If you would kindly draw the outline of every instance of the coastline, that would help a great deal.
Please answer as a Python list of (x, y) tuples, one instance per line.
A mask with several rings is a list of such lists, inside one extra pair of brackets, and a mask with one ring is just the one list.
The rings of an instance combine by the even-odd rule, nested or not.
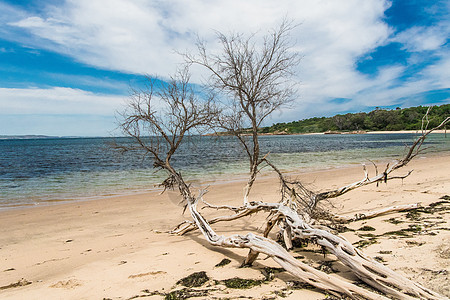
[[(260, 134), (263, 135), (313, 135), (334, 134), (402, 134), (406, 133), (413, 134), (420, 134), (422, 130), (398, 130), (396, 131), (354, 131), (350, 132), (342, 131), (338, 131), (330, 133), (325, 132), (311, 133), (305, 133), (291, 134), (287, 133), (275, 134)], [(431, 133), (432, 135), (433, 133), (440, 134), (445, 134), (447, 133), (450, 137), (450, 130), (436, 130)]]
[[(421, 130), (402, 130), (398, 131), (370, 131), (366, 133), (371, 134), (388, 134), (392, 133), (396, 134), (401, 133), (409, 133), (420, 134), (421, 132)], [(439, 129), (441, 130), (436, 130), (431, 133), (431, 134), (436, 133), (440, 134), (444, 134), (446, 133), (450, 135), (450, 130)]]
[[(341, 131), (321, 132), (299, 133), (289, 133), (284, 131), (280, 132), (268, 133), (258, 133), (258, 135), (263, 136), (278, 136), (301, 135), (313, 135), (336, 134), (397, 134), (408, 133), (417, 134), (421, 133), (421, 130), (398, 130), (394, 131)], [(232, 134), (223, 132), (216, 133), (206, 134), (204, 136), (233, 136)], [(432, 133), (443, 134), (450, 134), (450, 130), (440, 129), (432, 132)], [(242, 136), (249, 136), (251, 135), (246, 133)]]
[[(204, 271), (215, 280), (237, 277), (258, 279), (262, 276), (260, 271), (264, 266), (277, 267), (271, 260), (258, 259), (254, 268), (237, 268), (248, 251), (240, 249), (221, 249), (210, 246), (198, 232), (179, 237), (164, 233), (189, 216), (181, 215), (182, 209), (177, 204), (180, 198), (174, 191), (161, 195), (154, 192), (51, 205), (0, 211), (0, 298), (5, 299), (125, 299), (142, 294), (142, 290), (166, 292), (172, 290), (178, 280), (196, 271)], [(425, 229), (410, 238), (391, 236), (380, 237), (377, 242), (364, 248), (365, 253), (372, 256), (381, 256), (389, 267), (424, 285), (443, 293), (450, 290), (448, 282), (450, 250), (447, 242), (450, 238), (450, 220), (448, 212), (442, 212), (440, 224), (431, 227), (430, 220), (416, 222)], [(344, 195), (338, 202), (332, 202), (334, 212), (341, 214), (352, 214), (394, 205), (420, 202), (425, 205), (439, 201), (440, 197), (450, 194), (450, 175), (444, 166), (450, 165), (450, 153), (415, 158), (400, 174), (414, 168), (414, 172), (406, 179), (362, 188)], [(301, 173), (288, 173), (299, 178), (308, 186), (318, 190), (342, 186), (361, 179), (363, 174), (360, 166)], [(210, 185), (206, 200), (215, 204), (240, 204), (242, 199), (243, 180)], [(374, 227), (377, 234), (406, 227), (413, 221), (405, 219), (405, 213), (396, 213), (382, 217), (353, 223), (349, 226), (356, 230), (365, 225)], [(275, 279), (268, 283), (248, 290), (227, 290), (227, 298), (241, 295), (257, 298), (286, 288), (291, 277), (284, 272), (275, 275)], [(219, 234), (245, 233), (249, 230), (255, 231), (263, 224), (264, 216), (256, 215), (235, 222), (213, 224)], [(278, 181), (272, 176), (262, 176), (255, 186), (252, 199), (272, 202), (277, 200)], [(288, 299), (325, 299), (324, 295), (317, 291), (302, 289), (289, 291)], [(353, 243), (362, 238), (352, 232), (345, 232), (344, 236)], [(231, 264), (220, 268), (214, 266), (224, 258), (231, 259)], [(223, 215), (223, 212), (205, 210), (204, 214), (211, 216)], [(29, 285), (5, 288), (24, 279)], [(404, 222), (395, 225), (385, 221), (393, 218)], [(207, 183), (199, 183), (199, 187), (206, 187)], [(380, 255), (380, 250), (392, 252)], [(153, 296), (149, 299), (161, 299), (161, 296)]]

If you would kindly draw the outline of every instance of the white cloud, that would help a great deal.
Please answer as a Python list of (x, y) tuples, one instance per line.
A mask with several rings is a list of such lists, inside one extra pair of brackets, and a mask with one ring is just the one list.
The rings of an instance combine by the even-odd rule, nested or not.
[(388, 27), (380, 21), (387, 6), (385, 1), (375, 0), (359, 1), (355, 0), (341, 1), (285, 1), (281, 2), (268, 0), (236, 1), (210, 1), (194, 0), (187, 2), (179, 0), (163, 1), (121, 0), (95, 1), (87, 0), (68, 1), (61, 7), (48, 7), (46, 16), (29, 16), (8, 24), (28, 30), (36, 36), (52, 42), (40, 45), (49, 47), (68, 54), (80, 61), (101, 67), (135, 73), (152, 73), (169, 74), (174, 68), (174, 63), (182, 61), (179, 55), (175, 54), (174, 50), (182, 51), (193, 48), (196, 33), (211, 43), (215, 37), (214, 30), (225, 32), (234, 30), (247, 33), (257, 31), (264, 32), (277, 25), (285, 15), (303, 24), (294, 32), (294, 37), (306, 56), (305, 60), (325, 54), (340, 56), (344, 64), (351, 65), (351, 59), (374, 47), (386, 38), (389, 33)]
[(393, 40), (394, 41), (402, 43), (407, 50), (411, 52), (418, 52), (430, 50), (436, 50), (445, 44), (450, 32), (449, 26), (435, 26), (431, 27), (413, 27), (399, 33)]
[(0, 88), (0, 115), (11, 115), (18, 114), (23, 115), (36, 114), (59, 115), (63, 114), (70, 115), (96, 115), (113, 116), (116, 110), (120, 109), (125, 99), (120, 96), (100, 95), (76, 89), (56, 87), (48, 89), (32, 88), (27, 89), (5, 88)]

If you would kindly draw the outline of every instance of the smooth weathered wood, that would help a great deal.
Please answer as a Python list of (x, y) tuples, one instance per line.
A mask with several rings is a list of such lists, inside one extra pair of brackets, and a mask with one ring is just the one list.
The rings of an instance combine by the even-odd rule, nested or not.
[(334, 215), (332, 216), (332, 220), (340, 223), (347, 223), (356, 221), (360, 220), (373, 218), (384, 215), (396, 212), (399, 212), (411, 210), (421, 207), (419, 203), (412, 203), (414, 204), (409, 204), (393, 206), (388, 207), (375, 211), (370, 211), (362, 213), (357, 213), (352, 216), (346, 216)]
[[(286, 226), (289, 230), (291, 236), (291, 240), (297, 238), (311, 240), (325, 248), (352, 271), (356, 276), (374, 288), (388, 295), (397, 299), (411, 299), (415, 297), (422, 299), (445, 299), (444, 297), (402, 276), (380, 263), (372, 259), (356, 248), (344, 238), (323, 229), (319, 229), (305, 222), (300, 215), (290, 208), (279, 203), (250, 202), (240, 210), (240, 215), (248, 215), (255, 212), (262, 211), (266, 211), (283, 217)], [(196, 217), (194, 220), (197, 228), (201, 224), (200, 230), (211, 243), (220, 246), (228, 247), (229, 245), (225, 243), (212, 243), (209, 238), (215, 234), (209, 223), (201, 216), (201, 222), (198, 222), (199, 214), (195, 213)], [(255, 261), (258, 252), (266, 254), (267, 250), (260, 251), (255, 247), (251, 247), (247, 245), (251, 251), (244, 261), (243, 265), (249, 265)], [(240, 242), (236, 243), (240, 245), (244, 248)], [(194, 208), (196, 212), (196, 204)]]
[[(293, 257), (281, 246), (272, 240), (264, 237), (258, 236), (252, 233), (244, 235), (235, 235), (229, 236), (217, 235), (208, 223), (197, 210), (197, 201), (192, 199), (188, 204), (191, 215), (198, 227), (210, 244), (221, 247), (232, 248), (247, 248), (256, 253), (263, 253), (270, 257), (287, 271), (299, 279), (322, 290), (335, 294), (346, 295), (354, 299), (362, 298), (369, 299), (387, 299), (386, 297), (366, 290), (353, 284), (329, 275), (300, 262)], [(405, 297), (402, 299), (409, 299), (412, 297)]]

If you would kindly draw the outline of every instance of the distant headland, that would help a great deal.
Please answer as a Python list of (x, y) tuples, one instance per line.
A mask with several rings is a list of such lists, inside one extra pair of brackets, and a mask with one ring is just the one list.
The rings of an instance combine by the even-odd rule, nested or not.
[(56, 138), (60, 138), (56, 136), (36, 135), (0, 135), (0, 139), (45, 139)]

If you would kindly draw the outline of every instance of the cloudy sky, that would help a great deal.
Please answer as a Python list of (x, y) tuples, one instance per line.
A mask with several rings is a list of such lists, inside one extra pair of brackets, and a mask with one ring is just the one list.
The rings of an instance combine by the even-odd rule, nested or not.
[[(66, 136), (107, 136), (113, 134), (115, 126), (115, 112), (121, 109), (131, 86), (142, 83), (142, 74), (171, 75), (182, 60), (176, 51), (193, 51), (197, 34), (215, 49), (215, 31), (264, 34), (278, 25), (285, 16), (299, 24), (291, 34), (303, 58), (298, 67), (297, 76), (300, 86), (297, 103), (292, 108), (275, 113), (268, 123), (290, 121), (316, 116), (329, 116), (337, 113), (369, 111), (378, 106), (389, 108), (450, 103), (450, 1), (410, 0), (276, 0), (64, 0), (0, 0), (0, 135), (39, 134)], [(203, 75), (200, 70), (194, 77), (199, 80)]]

